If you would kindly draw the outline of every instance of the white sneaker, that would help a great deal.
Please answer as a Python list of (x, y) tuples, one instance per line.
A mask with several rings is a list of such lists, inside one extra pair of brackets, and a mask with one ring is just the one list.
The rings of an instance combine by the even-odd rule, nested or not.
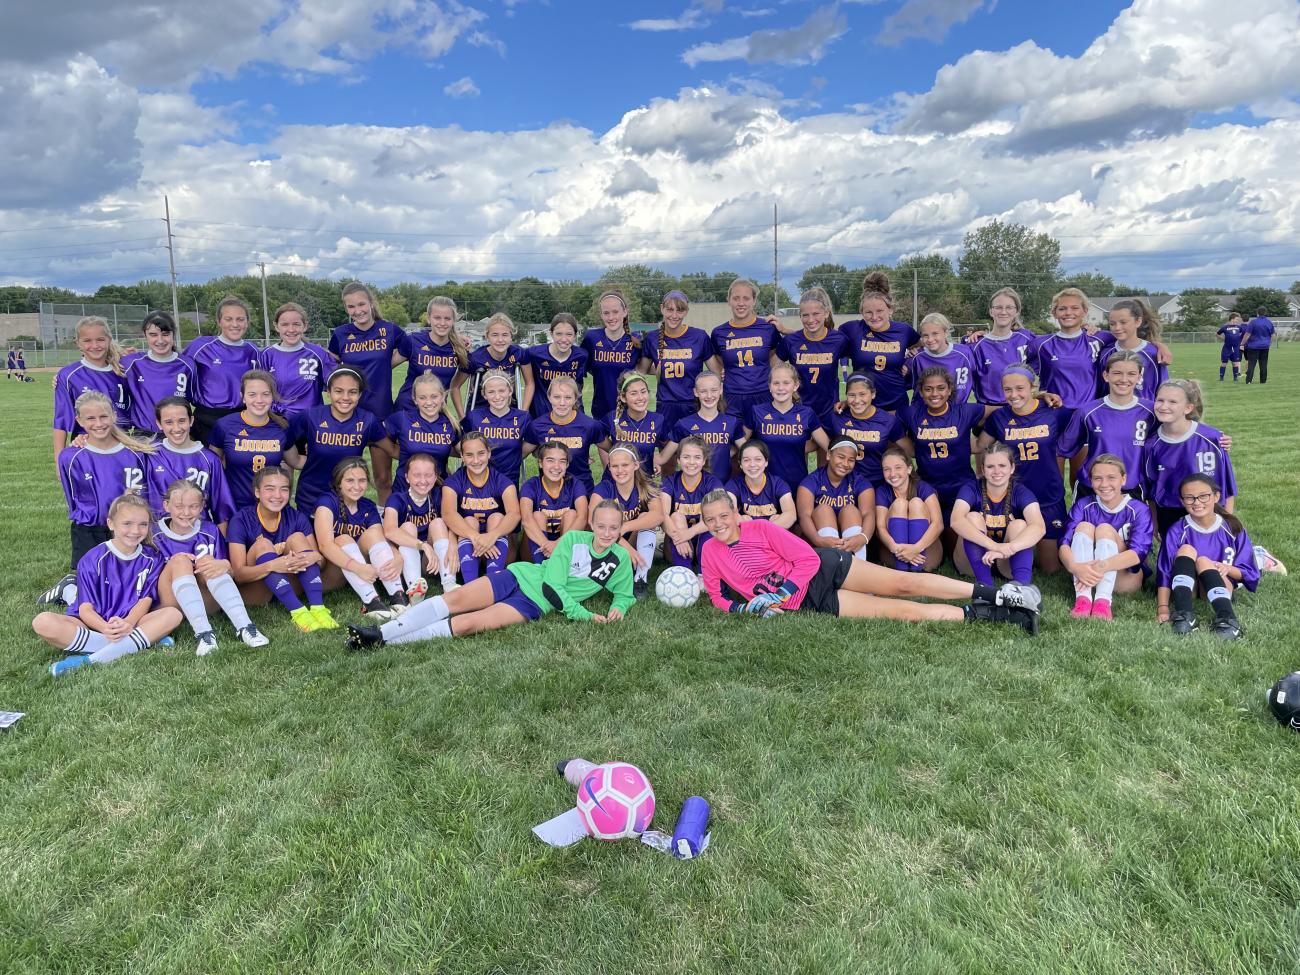
[(997, 601), (999, 605), (1024, 609), (1033, 612), (1039, 612), (1041, 605), (1041, 594), (1037, 586), (1008, 582), (1000, 587), (997, 594)]
[(253, 648), (257, 648), (265, 646), (270, 643), (269, 638), (260, 632), (253, 623), (251, 623), (237, 632), (242, 642), (246, 645)]
[(214, 633), (209, 631), (197, 635), (197, 643), (196, 654), (201, 657), (210, 654), (218, 649), (218, 643)]
[(1286, 576), (1288, 568), (1262, 545), (1255, 545), (1253, 549), (1254, 560), (1258, 570), (1262, 572), (1272, 572)]

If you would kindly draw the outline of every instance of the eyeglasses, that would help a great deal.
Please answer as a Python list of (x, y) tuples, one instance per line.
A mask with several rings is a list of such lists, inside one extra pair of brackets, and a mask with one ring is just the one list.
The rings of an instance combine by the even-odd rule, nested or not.
[(1210, 502), (1213, 498), (1213, 493), (1205, 493), (1197, 495), (1182, 495), (1181, 500), (1185, 505), (1202, 504)]

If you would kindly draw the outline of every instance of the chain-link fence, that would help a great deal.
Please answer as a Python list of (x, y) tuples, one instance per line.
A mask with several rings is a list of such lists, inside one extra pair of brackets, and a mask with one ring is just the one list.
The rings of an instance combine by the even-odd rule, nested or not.
[(100, 317), (106, 322), (115, 341), (122, 346), (141, 347), (141, 324), (149, 312), (148, 306), (105, 303), (61, 303), (41, 302), (39, 308), (37, 343), (30, 353), (24, 348), (28, 368), (58, 367), (76, 360), (80, 354), (76, 348), (75, 335), (77, 323), (85, 317)]

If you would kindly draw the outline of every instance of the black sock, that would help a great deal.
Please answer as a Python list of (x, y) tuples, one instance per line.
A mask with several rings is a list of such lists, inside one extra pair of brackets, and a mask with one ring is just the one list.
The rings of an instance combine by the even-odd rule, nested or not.
[(1213, 608), (1217, 619), (1236, 619), (1231, 599), (1221, 574), (1217, 569), (1207, 569), (1199, 573), (1198, 577), (1207, 599)]
[(998, 590), (997, 586), (977, 582), (973, 584), (973, 590), (972, 599), (988, 603), (995, 603)]
[(1172, 569), (1171, 592), (1171, 600), (1174, 611), (1190, 615), (1193, 611), (1193, 602), (1196, 573), (1195, 560), (1189, 556), (1179, 556), (1174, 561)]

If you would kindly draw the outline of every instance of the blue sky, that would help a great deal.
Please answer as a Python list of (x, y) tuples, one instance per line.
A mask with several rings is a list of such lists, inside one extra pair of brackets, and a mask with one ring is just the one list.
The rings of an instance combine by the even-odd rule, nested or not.
[(31, 7), (15, 14), (0, 44), (0, 85), (15, 108), (0, 118), (13, 176), (0, 185), (0, 281), (81, 287), (166, 274), (157, 222), (164, 193), (171, 197), (181, 277), (192, 281), (253, 268), (388, 281), (507, 276), (593, 279), (607, 266), (638, 261), (670, 269), (770, 273), (770, 206), (780, 202), (783, 277), (827, 259), (854, 267), (934, 250), (956, 258), (963, 234), (992, 219), (1013, 220), (1059, 237), (1067, 269), (1099, 269), (1130, 283), (1171, 290), (1198, 284), (1281, 284), (1299, 278), (1300, 186), (1293, 161), (1300, 157), (1300, 7), (1291, 0), (1147, 0), (1077, 4), (948, 0), (631, 4), (519, 0), (173, 0), (164, 15), (133, 0), (67, 0), (57, 22)]

